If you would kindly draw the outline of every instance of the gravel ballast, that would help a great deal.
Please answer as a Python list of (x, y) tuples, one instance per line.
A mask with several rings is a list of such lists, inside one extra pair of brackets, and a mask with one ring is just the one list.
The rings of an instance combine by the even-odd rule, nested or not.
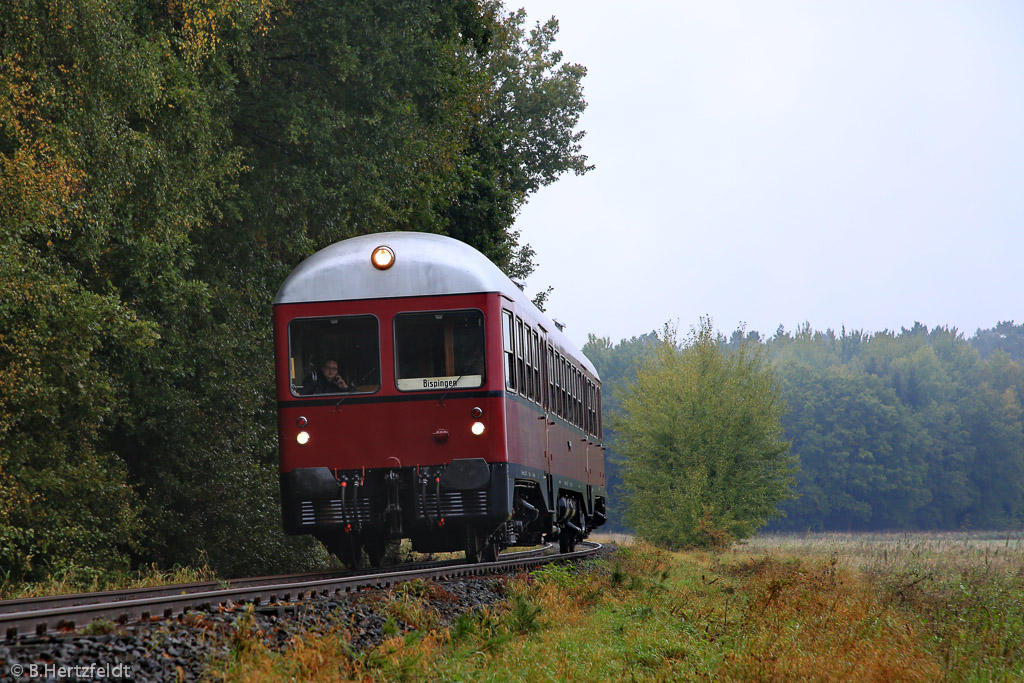
[[(261, 637), (268, 648), (285, 650), (297, 634), (346, 629), (350, 646), (356, 652), (373, 647), (386, 638), (387, 601), (400, 586), (389, 591), (377, 590), (320, 598), (293, 605), (249, 609), (244, 605), (230, 611), (191, 613), (173, 619), (113, 629), (108, 633), (96, 633), (100, 625), (65, 635), (27, 636), (0, 643), (0, 682), (35, 680), (130, 680), (141, 681), (200, 680), (212, 663), (227, 656), (238, 637)], [(460, 614), (502, 601), (508, 576), (489, 576), (427, 582), (418, 591), (443, 626), (449, 626)], [(409, 631), (413, 627), (393, 618), (390, 630)], [(606, 547), (599, 555), (610, 552)], [(592, 563), (578, 565), (581, 569)]]

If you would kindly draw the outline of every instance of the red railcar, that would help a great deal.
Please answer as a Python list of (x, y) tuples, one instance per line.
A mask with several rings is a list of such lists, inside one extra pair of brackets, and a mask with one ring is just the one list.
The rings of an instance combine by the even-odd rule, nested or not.
[(380, 565), (388, 540), (410, 538), (415, 550), (426, 552), (465, 550), (469, 561), (492, 560), (501, 548), (558, 538), (564, 552), (605, 521), (606, 488), (602, 442), (600, 380), (594, 367), (494, 264), (466, 244), (444, 236), (399, 231), (365, 236), (336, 243), (307, 258), (284, 282), (274, 302), (275, 356), (279, 413), (280, 477), (284, 525), (289, 534), (312, 533), (345, 562), (357, 567), (364, 549), (372, 564)]

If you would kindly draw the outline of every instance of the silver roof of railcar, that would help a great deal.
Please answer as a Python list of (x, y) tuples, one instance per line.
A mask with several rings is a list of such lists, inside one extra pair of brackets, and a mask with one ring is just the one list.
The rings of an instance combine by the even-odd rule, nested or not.
[[(411, 232), (384, 232), (348, 239), (331, 245), (317, 252), (298, 265), (286, 279), (275, 297), (274, 304), (317, 302), (491, 292), (499, 292), (514, 300), (518, 305), (533, 310), (552, 339), (579, 359), (596, 378), (597, 372), (593, 365), (522, 292), (504, 273), (479, 251), (462, 242), (443, 235)], [(372, 266), (370, 258), (373, 249), (383, 245), (390, 247), (395, 254), (394, 266), (381, 272)]]

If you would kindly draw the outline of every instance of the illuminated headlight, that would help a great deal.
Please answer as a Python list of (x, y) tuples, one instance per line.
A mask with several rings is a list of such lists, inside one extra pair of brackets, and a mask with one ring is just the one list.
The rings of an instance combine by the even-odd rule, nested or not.
[(309, 442), (310, 438), (309, 432), (302, 431), (298, 433), (296, 438), (299, 445), (305, 445)]
[(373, 252), (371, 257), (371, 261), (374, 267), (380, 270), (385, 270), (389, 268), (393, 265), (395, 259), (395, 255), (391, 248), (382, 245), (376, 248)]
[(484, 423), (478, 421), (474, 422), (471, 428), (471, 432), (476, 436), (479, 436), (483, 434), (485, 430), (485, 426)]

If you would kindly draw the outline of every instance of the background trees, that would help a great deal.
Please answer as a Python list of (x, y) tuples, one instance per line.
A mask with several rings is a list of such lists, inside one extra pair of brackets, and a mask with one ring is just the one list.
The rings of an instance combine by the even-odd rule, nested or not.
[(1024, 460), (1024, 432), (1018, 396), (1020, 366), (1002, 350), (983, 361), (971, 342), (990, 349), (991, 333), (980, 330), (971, 341), (953, 330), (915, 325), (911, 328), (878, 334), (813, 332), (805, 328), (793, 334), (779, 333), (766, 344), (777, 363), (790, 409), (782, 421), (801, 463), (796, 499), (783, 504), (787, 516), (772, 525), (785, 529), (1006, 528), (1024, 523), (1022, 464)]
[(632, 527), (644, 538), (671, 547), (720, 544), (749, 536), (776, 513), (776, 504), (787, 495), (792, 476), (793, 459), (788, 454), (789, 444), (783, 440), (780, 420), (784, 406), (763, 349), (745, 344), (728, 350), (715, 335), (708, 320), (680, 346), (673, 329), (667, 328), (637, 369), (636, 377), (618, 389), (619, 410), (613, 417), (616, 449), (621, 455), (625, 514)]
[[(792, 442), (792, 454), (800, 460), (792, 497), (779, 504), (785, 516), (769, 522), (770, 529), (827, 530), (1014, 528), (1024, 523), (1024, 422), (1020, 398), (1024, 382), (1024, 365), (1011, 354), (1024, 327), (1003, 322), (968, 339), (954, 330), (917, 325), (899, 332), (812, 331), (808, 324), (791, 333), (781, 329), (771, 338), (740, 330), (716, 342), (724, 349), (759, 347), (769, 355), (787, 409), (781, 418), (785, 438)], [(637, 369), (628, 359), (635, 355), (636, 338), (616, 344), (593, 338), (585, 348), (601, 373), (606, 394), (636, 383)], [(615, 487), (610, 495), (611, 524), (621, 524), (626, 493)], [(656, 403), (663, 390), (652, 386), (650, 400)], [(620, 441), (614, 431), (608, 435), (614, 448)]]
[(585, 71), (554, 52), (555, 22), (525, 30), (523, 13), (508, 14), (492, 0), (450, 2), (282, 0), (216, 4), (202, 0), (38, 0), (0, 5), (0, 518), (0, 568), (13, 580), (70, 566), (112, 569), (142, 562), (168, 564), (206, 558), (223, 574), (272, 570), (316, 561), (315, 545), (286, 540), (279, 530), (269, 307), (283, 276), (310, 253), (340, 239), (369, 232), (411, 229), (453, 234), (481, 249), (515, 278), (530, 274), (532, 253), (510, 229), (514, 215), (532, 192), (565, 171), (587, 171), (575, 126), (584, 103), (580, 82)]

